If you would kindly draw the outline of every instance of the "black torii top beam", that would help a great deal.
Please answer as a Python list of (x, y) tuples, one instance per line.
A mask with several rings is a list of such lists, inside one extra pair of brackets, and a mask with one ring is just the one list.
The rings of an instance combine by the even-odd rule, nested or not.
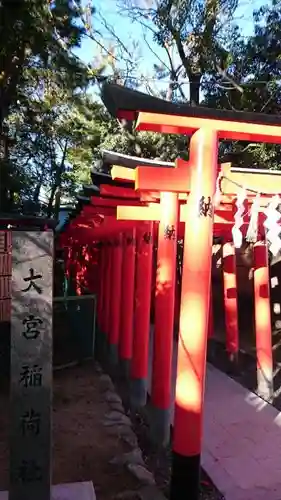
[(205, 118), (219, 120), (233, 121), (267, 125), (281, 125), (281, 116), (262, 113), (258, 113), (239, 111), (234, 111), (208, 108), (201, 106), (193, 106), (183, 103), (175, 103), (151, 96), (144, 93), (115, 84), (106, 82), (102, 85), (101, 96), (102, 100), (110, 114), (114, 117), (121, 118), (121, 111), (128, 113), (123, 117), (129, 120), (136, 120), (139, 111), (170, 115), (187, 116), (197, 118)]

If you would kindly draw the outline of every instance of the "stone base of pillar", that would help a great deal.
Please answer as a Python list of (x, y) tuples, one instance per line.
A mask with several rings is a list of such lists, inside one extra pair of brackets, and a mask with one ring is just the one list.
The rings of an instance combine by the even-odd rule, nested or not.
[(172, 463), (171, 483), (169, 500), (199, 500), (200, 494), (200, 455), (190, 456), (183, 456), (173, 452)]
[(151, 439), (153, 443), (160, 447), (166, 447), (170, 443), (171, 419), (171, 413), (170, 409), (161, 409), (154, 406), (150, 405), (148, 410), (149, 414), (150, 430)]
[(130, 382), (130, 402), (131, 408), (135, 410), (146, 405), (147, 399), (147, 379), (137, 379), (133, 378)]
[[(51, 500), (96, 500), (96, 496), (92, 482), (80, 482), (76, 483), (69, 483), (52, 486), (51, 491)], [(9, 494), (7, 491), (0, 491), (0, 500), (8, 500)]]
[(119, 366), (120, 376), (121, 380), (128, 381), (130, 380), (131, 360), (127, 359), (126, 359), (119, 359)]
[(119, 362), (118, 349), (118, 345), (114, 344), (108, 344), (107, 365), (108, 372), (112, 378), (116, 379), (117, 377), (118, 379), (119, 371)]
[(272, 402), (273, 398), (274, 390), (273, 377), (273, 373), (268, 374), (270, 373), (265, 374), (262, 368), (257, 369), (257, 392), (259, 396), (263, 399), (268, 402)]

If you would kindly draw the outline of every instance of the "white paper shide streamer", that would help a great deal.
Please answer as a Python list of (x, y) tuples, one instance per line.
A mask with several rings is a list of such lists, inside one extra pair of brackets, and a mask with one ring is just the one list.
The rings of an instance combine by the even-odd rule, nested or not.
[(257, 194), (254, 200), (251, 208), (250, 219), (248, 228), (246, 236), (246, 241), (250, 243), (256, 243), (258, 238), (258, 220), (260, 204), (260, 196), (261, 195)]
[(240, 228), (242, 227), (243, 223), (244, 223), (243, 218), (245, 214), (245, 207), (244, 203), (246, 199), (246, 192), (243, 188), (237, 195), (236, 202), (235, 204), (237, 208), (237, 211), (235, 215), (234, 214), (234, 219), (235, 223), (232, 229), (232, 234), (234, 246), (236, 248), (241, 248), (243, 240), (243, 235)]
[(214, 197), (213, 202), (214, 207), (217, 208), (220, 204), (222, 194), (221, 185), (221, 181), (222, 183), (223, 176), (222, 172), (220, 172), (217, 178), (216, 184), (216, 188)]
[(264, 226), (267, 231), (266, 234), (266, 238), (268, 243), (269, 249), (273, 256), (276, 256), (281, 249), (281, 241), (279, 236), (281, 231), (281, 228), (278, 222), (281, 216), (279, 211), (279, 207), (281, 203), (281, 199), (280, 199), (279, 195), (275, 195), (271, 200), (264, 212), (267, 217), (264, 223)]

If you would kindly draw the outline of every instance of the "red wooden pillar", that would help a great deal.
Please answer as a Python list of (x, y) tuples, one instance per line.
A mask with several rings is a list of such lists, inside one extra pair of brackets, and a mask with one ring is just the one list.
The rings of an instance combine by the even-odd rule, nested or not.
[(173, 340), (175, 300), (176, 267), (177, 245), (178, 211), (178, 196), (176, 193), (164, 192), (160, 194), (160, 210), (161, 208), (158, 236), (157, 268), (156, 275), (155, 310), (154, 344), (153, 355), (153, 363), (151, 397), (153, 411), (152, 420), (152, 434), (155, 440), (164, 445), (168, 444), (170, 436), (170, 416)]
[(70, 294), (72, 295), (76, 295), (77, 281), (77, 247), (76, 249), (77, 245), (73, 240), (71, 251), (70, 266)]
[[(102, 264), (101, 259), (101, 251), (99, 247), (96, 243), (88, 246), (87, 265), (88, 269), (87, 274), (87, 284), (89, 292), (96, 295), (98, 301), (99, 294), (101, 275), (102, 268), (101, 265)], [(97, 313), (97, 308), (98, 304), (96, 304), (96, 315)]]
[(233, 243), (225, 243), (222, 250), (223, 264), (223, 273), (224, 295), (225, 318), (226, 336), (226, 349), (231, 361), (238, 361), (239, 343), (238, 312), (237, 297), (236, 261), (235, 250)]
[(99, 276), (99, 285), (98, 289), (97, 306), (97, 322), (98, 326), (102, 331), (102, 320), (104, 305), (103, 297), (104, 293), (105, 283), (105, 272), (106, 268), (105, 261), (105, 250), (104, 245), (101, 241), (99, 247), (99, 269), (100, 267)]
[(67, 285), (67, 290), (65, 290), (65, 294), (69, 292), (69, 287), (70, 271), (71, 253), (70, 244), (69, 242), (67, 246), (64, 246), (64, 264), (65, 274), (65, 278)]
[(104, 314), (103, 307), (104, 302), (103, 300), (103, 296), (105, 285), (105, 256), (104, 245), (101, 240), (98, 245), (99, 250), (98, 259), (98, 282), (97, 295), (96, 314), (96, 318), (97, 330), (96, 334), (97, 344), (96, 342), (98, 360), (103, 361), (103, 356), (105, 345), (105, 338), (103, 328), (103, 312)]
[(111, 268), (111, 278), (110, 289), (111, 299), (109, 313), (110, 318), (109, 321), (109, 361), (110, 365), (115, 367), (118, 363), (118, 347), (119, 339), (120, 317), (121, 284), (122, 270), (122, 234), (117, 234), (112, 240), (112, 245), (111, 249), (112, 253)]
[(144, 406), (146, 404), (147, 394), (148, 361), (149, 351), (150, 323), (151, 287), (152, 265), (153, 241), (153, 223), (151, 222), (142, 226), (137, 232), (137, 256), (136, 261), (135, 294), (134, 324), (133, 347), (133, 353), (131, 367), (131, 387), (130, 396), (132, 407)]
[(78, 242), (76, 245), (76, 258), (75, 265), (76, 269), (75, 271), (76, 275), (76, 279), (75, 284), (76, 282), (76, 289), (75, 287), (76, 293), (76, 295), (80, 296), (81, 294), (82, 296), (82, 286), (81, 288), (82, 281), (81, 279), (82, 275), (81, 271), (82, 267), (82, 248), (80, 244)]
[(107, 242), (103, 241), (101, 242), (102, 254), (102, 283), (101, 290), (100, 311), (100, 328), (103, 333), (105, 333), (105, 320), (106, 300), (106, 294), (107, 272), (107, 267), (108, 257), (107, 246)]
[(208, 329), (208, 337), (209, 339), (213, 338), (214, 327), (213, 308), (213, 296), (212, 287), (212, 283), (211, 281), (210, 292), (210, 299), (209, 310)]
[(273, 395), (273, 369), (272, 346), (271, 314), (270, 307), (269, 271), (268, 266), (268, 251), (265, 242), (257, 242), (254, 247), (254, 288), (255, 310), (255, 324), (256, 340), (257, 362), (257, 375), (258, 391), (261, 396), (267, 400), (271, 400)]
[(213, 229), (213, 206), (212, 202), (216, 184), (218, 143), (217, 132), (213, 131), (208, 128), (201, 128), (193, 134), (190, 144), (190, 194), (188, 199), (185, 226), (181, 303), (175, 406), (172, 467), (170, 500), (199, 500), (200, 461), (202, 438), (203, 404), (205, 379), (210, 293)]
[(107, 338), (107, 342), (109, 340), (110, 318), (111, 291), (112, 285), (111, 269), (112, 267), (112, 245), (110, 241), (105, 241), (106, 257), (106, 261), (105, 265), (106, 265), (105, 279), (104, 302), (104, 317), (103, 324), (104, 332)]
[[(176, 276), (175, 293), (175, 298), (174, 317), (174, 322), (175, 328), (178, 332), (179, 325), (179, 321), (180, 303), (181, 287), (179, 282), (179, 278), (180, 277)], [(176, 270), (176, 274), (178, 274), (178, 267)]]
[(133, 339), (134, 298), (135, 292), (135, 272), (136, 250), (136, 230), (134, 228), (123, 236), (123, 255), (122, 272), (121, 295), (120, 325), (119, 354), (120, 366), (122, 375), (128, 378), (130, 373), (130, 366), (132, 357)]

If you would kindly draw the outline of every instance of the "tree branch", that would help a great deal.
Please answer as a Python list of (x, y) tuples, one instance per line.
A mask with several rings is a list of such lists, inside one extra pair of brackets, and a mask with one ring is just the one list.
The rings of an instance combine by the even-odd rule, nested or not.
[(149, 49), (152, 53), (159, 61), (162, 65), (166, 67), (170, 74), (171, 71), (171, 67), (170, 69), (169, 67), (158, 55), (152, 48), (147, 39), (143, 31), (144, 40)]
[(227, 81), (233, 85), (233, 87), (241, 93), (245, 92), (244, 91), (242, 87), (238, 84), (228, 75), (227, 75), (226, 71), (221, 68), (220, 66), (216, 65), (217, 70), (220, 75), (224, 77)]
[(130, 58), (132, 58), (133, 57), (125, 45), (116, 33), (114, 29), (110, 26), (100, 12), (99, 15), (105, 28), (117, 41), (119, 45)]

